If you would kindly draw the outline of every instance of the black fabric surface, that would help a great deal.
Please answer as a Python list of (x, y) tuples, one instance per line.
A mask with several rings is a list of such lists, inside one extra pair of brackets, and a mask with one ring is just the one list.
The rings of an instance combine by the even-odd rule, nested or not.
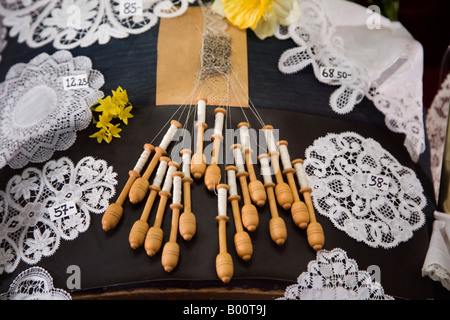
[[(66, 289), (67, 269), (70, 265), (80, 266), (82, 290), (108, 291), (125, 288), (150, 287), (181, 287), (185, 288), (242, 286), (269, 289), (279, 289), (296, 282), (297, 277), (306, 270), (308, 262), (315, 259), (316, 254), (308, 245), (305, 231), (294, 226), (288, 211), (278, 209), (288, 228), (288, 238), (285, 246), (279, 247), (270, 240), (268, 225), (270, 214), (268, 206), (260, 209), (260, 226), (251, 236), (255, 252), (250, 262), (244, 262), (236, 255), (233, 243), (234, 225), (231, 219), (227, 226), (228, 250), (233, 257), (235, 272), (230, 284), (224, 284), (216, 277), (215, 258), (218, 252), (217, 225), (215, 218), (217, 211), (217, 201), (214, 194), (206, 190), (202, 182), (196, 181), (192, 186), (192, 208), (197, 218), (197, 234), (189, 243), (178, 237), (181, 255), (177, 268), (169, 274), (161, 267), (161, 251), (154, 257), (147, 256), (143, 248), (134, 250), (129, 247), (128, 236), (134, 221), (140, 217), (145, 201), (133, 206), (126, 200), (123, 216), (118, 226), (110, 232), (104, 232), (101, 227), (101, 215), (91, 215), (91, 227), (74, 241), (63, 241), (54, 256), (43, 258), (38, 265), (48, 270), (54, 279), (54, 287)], [(314, 140), (331, 132), (353, 131), (376, 140), (402, 164), (415, 170), (424, 187), (429, 202), (426, 208), (427, 224), (415, 233), (412, 239), (392, 249), (371, 248), (354, 240), (334, 227), (328, 219), (318, 214), (317, 218), (324, 228), (326, 240), (324, 249), (343, 248), (349, 257), (356, 260), (361, 270), (366, 270), (371, 264), (381, 268), (381, 283), (386, 293), (398, 298), (417, 299), (448, 297), (447, 291), (437, 283), (421, 276), (421, 270), (428, 246), (433, 213), (435, 206), (429, 170), (429, 152), (422, 155), (418, 164), (413, 163), (403, 145), (404, 136), (385, 129), (383, 116), (366, 98), (348, 115), (337, 115), (329, 108), (328, 99), (335, 88), (318, 83), (309, 67), (294, 75), (282, 75), (277, 68), (278, 58), (284, 50), (295, 46), (291, 40), (282, 41), (272, 38), (260, 41), (249, 31), (248, 36), (249, 89), (251, 98), (265, 122), (280, 130), (280, 138), (288, 140), (291, 158), (304, 157), (304, 151)], [(158, 25), (148, 32), (123, 39), (113, 39), (107, 44), (75, 49), (71, 51), (74, 56), (85, 55), (92, 59), (94, 69), (98, 70), (105, 76), (105, 84), (102, 89), (108, 95), (120, 85), (127, 90), (134, 107), (133, 117), (121, 133), (122, 139), (115, 139), (109, 144), (99, 144), (89, 136), (97, 130), (94, 125), (78, 133), (76, 143), (66, 151), (54, 153), (52, 160), (66, 155), (75, 162), (88, 155), (106, 160), (118, 174), (117, 196), (128, 178), (128, 171), (133, 167), (142, 151), (144, 143), (150, 142), (172, 115), (177, 106), (155, 106), (156, 76)], [(0, 64), (0, 81), (14, 63), (27, 62), (41, 52), (54, 53), (55, 49), (51, 46), (35, 49), (31, 49), (8, 38), (8, 45), (2, 54), (3, 60)], [(0, 275), (0, 292), (5, 292), (15, 277), (30, 266), (21, 262), (14, 273)], [(4, 190), (8, 180), (25, 169), (13, 170), (7, 167), (0, 170), (0, 189)], [(171, 213), (168, 207), (163, 221), (164, 241), (169, 237)], [(231, 114), (234, 128), (243, 118), (233, 109)], [(208, 107), (207, 122), (212, 129), (214, 122), (212, 108)], [(148, 222), (153, 223), (156, 210), (155, 204)], [(42, 168), (43, 164), (29, 164), (34, 167)]]

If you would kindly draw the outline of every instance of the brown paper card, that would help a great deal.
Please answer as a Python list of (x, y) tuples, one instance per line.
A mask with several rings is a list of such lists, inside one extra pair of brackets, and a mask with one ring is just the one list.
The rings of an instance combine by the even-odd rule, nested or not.
[(230, 73), (229, 82), (223, 77), (212, 77), (202, 85), (196, 86), (196, 80), (200, 71), (203, 25), (203, 15), (200, 7), (189, 7), (186, 13), (179, 17), (160, 20), (158, 44), (156, 98), (156, 105), (191, 105), (196, 104), (196, 98), (201, 96), (207, 99), (208, 105), (227, 106), (237, 106), (248, 107), (248, 79), (247, 56), (247, 46), (246, 31), (229, 24), (227, 32), (231, 37), (231, 57), (232, 69)]

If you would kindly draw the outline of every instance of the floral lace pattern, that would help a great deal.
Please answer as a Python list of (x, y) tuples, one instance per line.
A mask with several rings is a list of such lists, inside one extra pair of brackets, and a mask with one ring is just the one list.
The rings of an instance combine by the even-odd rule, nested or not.
[[(8, 164), (13, 169), (22, 168), (30, 162), (39, 163), (47, 161), (52, 155), (55, 150), (59, 151), (68, 149), (76, 141), (76, 132), (85, 129), (91, 123), (92, 115), (90, 106), (103, 96), (103, 92), (99, 90), (104, 83), (103, 75), (92, 68), (91, 60), (84, 56), (73, 57), (69, 51), (61, 50), (50, 56), (46, 53), (39, 54), (28, 63), (20, 63), (13, 66), (9, 69), (4, 82), (0, 84), (0, 148), (0, 169)], [(66, 90), (64, 86), (64, 77), (86, 75), (86, 86)]]
[[(390, 130), (405, 134), (405, 145), (413, 160), (417, 162), (420, 155), (425, 149), (425, 132), (423, 123), (422, 92), (422, 73), (423, 54), (421, 45), (411, 37), (407, 31), (399, 23), (392, 23), (383, 17), (379, 17), (379, 30), (373, 31), (367, 26), (368, 16), (365, 8), (347, 1), (333, 0), (299, 0), (302, 18), (287, 28), (279, 29), (275, 35), (281, 39), (291, 38), (297, 45), (297, 47), (289, 49), (279, 57), (279, 71), (288, 74), (298, 72), (311, 65), (316, 77), (320, 82), (339, 87), (330, 95), (330, 108), (338, 114), (348, 114), (365, 97), (373, 101), (375, 107), (385, 115), (385, 123)], [(323, 67), (334, 69), (334, 77), (324, 71)], [(337, 77), (339, 67), (345, 70), (345, 76)]]
[(22, 272), (15, 278), (7, 292), (0, 294), (0, 300), (72, 300), (70, 294), (64, 290), (56, 288), (54, 288), (53, 279), (49, 273), (44, 269), (40, 267), (32, 267)]
[(309, 262), (307, 271), (302, 273), (297, 280), (297, 284), (286, 287), (284, 297), (279, 300), (394, 300), (392, 296), (386, 295), (381, 285), (377, 282), (372, 280), (371, 275), (366, 271), (359, 270), (358, 266), (356, 261), (348, 258), (347, 253), (340, 248), (336, 248), (331, 251), (323, 250), (318, 251), (316, 260)]
[(388, 152), (381, 147), (379, 143), (370, 138), (364, 138), (355, 132), (346, 132), (339, 134), (329, 134), (316, 140), (313, 145), (306, 149), (304, 165), (312, 191), (311, 195), (316, 209), (321, 214), (329, 218), (338, 229), (345, 232), (351, 237), (372, 247), (392, 248), (403, 242), (408, 240), (413, 236), (413, 232), (424, 225), (425, 219), (423, 209), (426, 205), (426, 199), (423, 193), (423, 187), (413, 171), (403, 166)]
[[(46, 163), (41, 171), (35, 168), (27, 168), (22, 173), (11, 178), (8, 182), (5, 191), (0, 191), (0, 274), (4, 272), (9, 273), (13, 272), (21, 260), (29, 264), (36, 264), (44, 257), (54, 254), (58, 248), (61, 240), (73, 240), (88, 229), (90, 224), (90, 213), (99, 214), (104, 212), (109, 204), (109, 199), (115, 195), (116, 174), (110, 166), (103, 160), (97, 160), (92, 157), (84, 157), (75, 166), (70, 159), (64, 157), (57, 160), (53, 160)], [(75, 212), (69, 215), (52, 216), (49, 210), (64, 206), (70, 201), (75, 204)]]
[(20, 43), (24, 42), (33, 49), (51, 43), (58, 49), (72, 49), (76, 47), (87, 47), (95, 43), (105, 44), (112, 38), (125, 38), (132, 34), (142, 33), (152, 28), (158, 22), (158, 18), (171, 18), (183, 14), (194, 0), (142, 0), (142, 15), (130, 14), (120, 14), (120, 0), (40, 0), (36, 1), (24, 0), (9, 0), (0, 2), (0, 15), (5, 16), (4, 22), (6, 26), (11, 27), (9, 34), (12, 38), (17, 36)]
[(6, 35), (7, 37), (7, 28), (4, 26), (2, 17), (0, 17), (0, 63), (2, 59), (2, 58), (1, 54), (5, 48), (7, 44)]

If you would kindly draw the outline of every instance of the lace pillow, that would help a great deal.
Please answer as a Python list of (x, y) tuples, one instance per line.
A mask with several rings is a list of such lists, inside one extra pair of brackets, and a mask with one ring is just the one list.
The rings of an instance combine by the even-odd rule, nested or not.
[(370, 138), (365, 138), (354, 132), (346, 132), (339, 134), (329, 134), (314, 141), (313, 145), (306, 149), (304, 166), (312, 191), (311, 195), (316, 209), (321, 214), (329, 218), (336, 227), (358, 241), (362, 241), (371, 247), (393, 248), (401, 242), (407, 241), (413, 236), (413, 232), (424, 225), (425, 217), (423, 210), (426, 205), (426, 199), (423, 193), (422, 185), (412, 170), (403, 166), (388, 152), (381, 147), (379, 143)]
[(0, 294), (0, 300), (72, 300), (71, 295), (62, 289), (54, 288), (53, 279), (49, 273), (44, 269), (40, 267), (32, 267), (20, 273), (14, 280), (10, 286), (8, 292)]
[(47, 162), (41, 171), (35, 168), (27, 168), (20, 175), (16, 175), (9, 180), (5, 191), (0, 191), (0, 274), (4, 272), (9, 273), (13, 272), (21, 260), (29, 264), (36, 264), (44, 257), (54, 254), (58, 248), (61, 240), (73, 240), (88, 229), (90, 224), (90, 213), (99, 214), (104, 212), (109, 205), (109, 201), (115, 194), (116, 174), (111, 167), (103, 160), (98, 160), (88, 156), (80, 160), (75, 166), (71, 160), (65, 157)]
[(295, 285), (288, 286), (285, 291), (284, 297), (278, 300), (395, 300), (390, 296), (385, 294), (383, 288), (379, 283), (372, 280), (369, 273), (359, 269), (356, 261), (347, 257), (347, 253), (339, 247), (331, 251), (323, 250), (318, 251), (316, 260), (309, 262), (307, 271), (300, 274)]
[[(142, 0), (142, 8), (139, 4), (132, 7), (124, 5), (121, 9), (120, 5), (121, 1), (115, 0), (64, 0), (52, 1), (46, 0), (36, 1), (11, 0), (0, 3), (0, 15), (5, 16), (4, 24), (11, 28), (9, 34), (12, 38), (18, 36), (18, 42), (24, 42), (31, 48), (41, 47), (51, 42), (56, 49), (72, 49), (76, 47), (87, 47), (97, 42), (101, 44), (109, 43), (110, 38), (125, 38), (132, 34), (142, 33), (152, 28), (158, 21), (158, 17), (167, 18), (175, 17), (184, 13), (194, 0)], [(143, 14), (134, 14), (141, 10)]]
[[(308, 66), (312, 66), (316, 77), (320, 82), (339, 87), (330, 96), (330, 105), (333, 111), (340, 114), (349, 113), (365, 97), (372, 101), (377, 109), (384, 114), (386, 126), (392, 131), (405, 134), (405, 145), (413, 160), (418, 161), (419, 156), (425, 149), (425, 133), (423, 121), (422, 88), (423, 50), (420, 44), (414, 40), (405, 28), (399, 22), (392, 22), (364, 7), (345, 0), (299, 0), (302, 17), (286, 29), (279, 29), (276, 35), (282, 39), (291, 38), (298, 46), (288, 50), (281, 55), (279, 61), (279, 71), (288, 74), (298, 72)], [(375, 25), (368, 24), (375, 19)]]
[[(16, 64), (9, 69), (4, 82), (0, 84), (0, 169), (7, 164), (14, 169), (22, 168), (30, 162), (38, 163), (47, 161), (52, 156), (54, 151), (66, 150), (76, 141), (76, 132), (85, 129), (91, 123), (92, 115), (90, 106), (103, 96), (103, 92), (99, 90), (104, 83), (103, 75), (92, 68), (91, 60), (83, 56), (73, 57), (69, 51), (57, 51), (51, 56), (46, 53), (39, 54), (27, 64), (23, 63)], [(68, 87), (66, 81), (72, 81), (75, 76), (82, 77), (76, 80), (76, 85), (81, 81), (82, 86)]]

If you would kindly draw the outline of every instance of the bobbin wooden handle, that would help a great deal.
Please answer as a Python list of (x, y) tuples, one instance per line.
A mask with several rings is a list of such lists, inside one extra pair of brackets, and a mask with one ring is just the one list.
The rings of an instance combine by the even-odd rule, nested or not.
[(236, 231), (234, 238), (234, 242), (236, 250), (239, 256), (242, 260), (246, 261), (250, 260), (253, 253), (253, 247), (251, 239), (248, 233), (244, 231), (240, 215), (238, 200), (239, 202), (239, 196), (231, 196), (227, 199), (231, 202)]
[(246, 179), (247, 173), (245, 172), (238, 172), (236, 176), (239, 178), (241, 189), (244, 199), (244, 204), (241, 209), (242, 218), (242, 222), (245, 228), (250, 232), (254, 232), (259, 225), (259, 217), (257, 209), (252, 203), (250, 197)]
[(196, 232), (196, 219), (194, 214), (191, 210), (191, 185), (193, 181), (191, 178), (186, 177), (182, 179), (183, 185), (184, 207), (184, 212), (181, 214), (179, 224), (179, 231), (184, 240), (188, 241), (192, 239)]
[(160, 249), (162, 244), (163, 238), (163, 230), (161, 229), (161, 225), (165, 209), (168, 199), (172, 195), (166, 191), (162, 191), (159, 193), (160, 197), (160, 201), (158, 207), (154, 224), (148, 231), (146, 237), (144, 246), (146, 251), (149, 256), (155, 255)]
[(309, 211), (307, 207), (303, 201), (301, 201), (296, 187), (294, 175), (295, 169), (293, 168), (289, 168), (282, 171), (286, 176), (293, 195), (294, 197), (294, 201), (291, 207), (291, 215), (293, 220), (296, 225), (302, 229), (306, 228), (310, 221)]
[(177, 242), (177, 237), (179, 221), (179, 213), (182, 206), (181, 204), (171, 204), (172, 214), (171, 228), (169, 240), (164, 246), (162, 254), (161, 260), (163, 267), (166, 272), (170, 272), (177, 266), (179, 259), (180, 251), (179, 246)]
[(219, 253), (216, 257), (216, 272), (221, 281), (225, 283), (229, 282), (233, 276), (234, 272), (234, 267), (231, 255), (227, 252), (226, 235), (226, 224), (229, 219), (227, 216), (217, 216), (216, 221), (218, 222), (219, 234)]
[(249, 174), (249, 178), (250, 182), (248, 184), (249, 193), (252, 200), (256, 205), (260, 207), (264, 206), (267, 199), (267, 196), (264, 187), (263, 183), (257, 179), (255, 174), (253, 164), (251, 159), (251, 155), (252, 151), (248, 149), (244, 150), (246, 165), (247, 163), (247, 169)]
[(265, 186), (267, 193), (269, 205), (271, 213), (271, 218), (269, 222), (269, 229), (272, 240), (278, 245), (280, 246), (284, 244), (287, 238), (287, 231), (285, 223), (283, 219), (278, 215), (278, 211), (274, 191), (275, 184), (271, 183), (267, 183)]

